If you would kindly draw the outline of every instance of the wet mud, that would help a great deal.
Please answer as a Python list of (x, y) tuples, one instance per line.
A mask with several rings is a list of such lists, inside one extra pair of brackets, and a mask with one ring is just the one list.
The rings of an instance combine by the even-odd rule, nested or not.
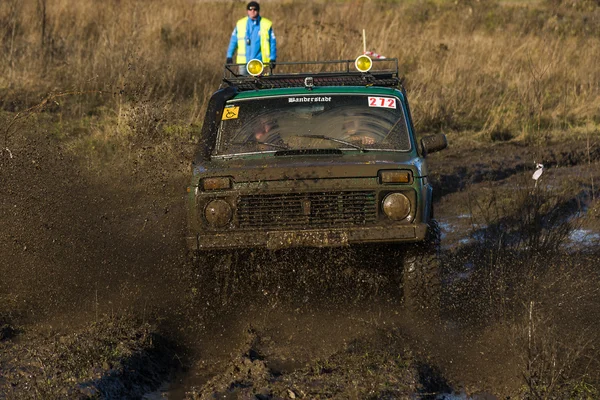
[[(536, 146), (508, 143), (472, 144), (450, 138), (451, 149), (429, 157), (435, 190), (435, 213), (443, 232), (443, 303), (441, 317), (409, 314), (401, 302), (401, 289), (385, 268), (391, 254), (381, 247), (247, 251), (222, 259), (191, 263), (184, 246), (186, 163), (191, 151), (187, 146), (162, 156), (139, 148), (134, 159), (90, 168), (88, 160), (73, 155), (60, 141), (35, 130), (11, 144), (11, 154), (0, 153), (0, 277), (0, 398), (247, 398), (252, 399), (313, 398), (442, 398), (453, 393), (459, 398), (533, 398), (595, 395), (600, 387), (600, 369), (597, 351), (600, 314), (598, 261), (600, 222), (600, 147), (589, 149), (575, 141)], [(537, 183), (531, 179), (536, 162), (544, 164), (544, 173)]]

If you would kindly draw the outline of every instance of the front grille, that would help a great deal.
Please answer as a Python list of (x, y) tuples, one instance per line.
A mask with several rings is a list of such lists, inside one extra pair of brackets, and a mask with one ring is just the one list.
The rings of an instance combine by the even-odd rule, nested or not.
[(355, 191), (351, 192), (327, 192), (257, 195), (240, 196), (237, 211), (237, 217), (240, 228), (262, 228), (337, 227), (359, 225), (365, 225), (375, 222), (377, 213), (376, 198), (376, 193), (372, 191)]

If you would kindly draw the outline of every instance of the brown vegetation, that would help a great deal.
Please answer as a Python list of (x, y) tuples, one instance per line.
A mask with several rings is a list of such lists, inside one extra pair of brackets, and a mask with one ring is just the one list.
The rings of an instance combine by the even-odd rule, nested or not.
[[(480, 1), (440, 2), (349, 1), (335, 2), (265, 2), (262, 13), (275, 21), (280, 61), (354, 59), (362, 50), (362, 29), (366, 29), (368, 49), (399, 59), (421, 130), (466, 129), (483, 132), (493, 139), (506, 139), (550, 128), (560, 129), (599, 123), (600, 74), (595, 61), (600, 58), (600, 10), (592, 0), (551, 0), (537, 3)], [(66, 0), (8, 0), (0, 3), (1, 49), (0, 104), (5, 111), (18, 111), (38, 103), (50, 93), (74, 91), (88, 93), (73, 100), (71, 106), (60, 111), (79, 116), (102, 116), (119, 123), (128, 117), (133, 101), (148, 104), (151, 125), (163, 130), (165, 112), (178, 110), (169, 119), (185, 126), (200, 124), (208, 96), (218, 85), (227, 45), (235, 20), (244, 15), (243, 3), (233, 1), (215, 2), (180, 0), (142, 2), (134, 0), (98, 2), (85, 0), (74, 3)]]

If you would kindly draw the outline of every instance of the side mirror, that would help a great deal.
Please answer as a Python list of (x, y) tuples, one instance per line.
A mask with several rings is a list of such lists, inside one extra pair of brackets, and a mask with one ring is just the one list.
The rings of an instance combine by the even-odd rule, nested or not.
[(448, 142), (445, 134), (436, 134), (429, 136), (423, 137), (421, 140), (421, 147), (423, 156), (427, 156), (428, 154), (436, 152), (448, 148)]

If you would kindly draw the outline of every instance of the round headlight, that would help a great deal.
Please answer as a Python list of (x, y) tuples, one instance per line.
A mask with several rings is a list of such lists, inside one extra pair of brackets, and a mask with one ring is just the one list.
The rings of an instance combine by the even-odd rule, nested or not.
[(204, 212), (205, 218), (209, 225), (216, 227), (222, 227), (228, 224), (231, 220), (233, 212), (231, 206), (226, 201), (222, 200), (213, 200), (206, 205)]
[(405, 219), (409, 215), (410, 211), (410, 201), (404, 194), (400, 193), (389, 193), (384, 199), (382, 205), (383, 210), (386, 215), (391, 219), (396, 221)]
[(372, 61), (371, 58), (366, 55), (360, 55), (355, 61), (355, 65), (357, 69), (361, 72), (367, 72), (371, 69), (372, 65)]
[(247, 64), (246, 68), (249, 74), (253, 76), (257, 76), (261, 74), (262, 73), (264, 69), (264, 65), (263, 64), (260, 60), (256, 59), (251, 59)]

